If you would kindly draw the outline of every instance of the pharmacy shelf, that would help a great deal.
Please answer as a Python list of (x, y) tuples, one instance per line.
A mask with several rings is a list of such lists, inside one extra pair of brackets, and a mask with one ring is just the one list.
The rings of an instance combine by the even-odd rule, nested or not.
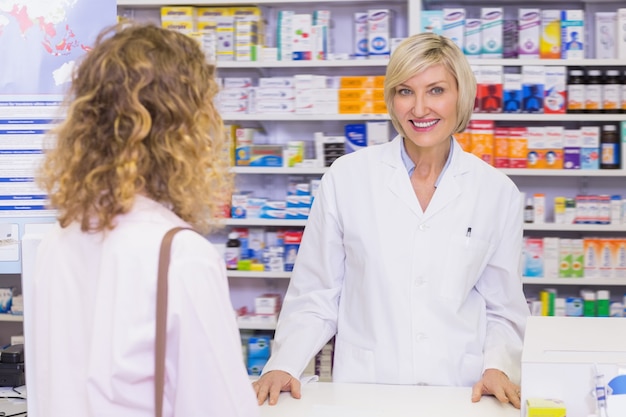
[(238, 271), (229, 270), (226, 275), (230, 278), (241, 278), (264, 279), (289, 279), (291, 276), (291, 272), (284, 271), (280, 272), (258, 271)]
[[(626, 177), (626, 170), (622, 169), (616, 170), (579, 170), (547, 169), (514, 169), (500, 168), (499, 170), (508, 176), (517, 177), (521, 176), (544, 177)], [(285, 175), (289, 174), (298, 175), (323, 175), (328, 169), (328, 167), (240, 167), (233, 167), (232, 171), (237, 174), (281, 174)]]
[(527, 176), (550, 177), (626, 177), (626, 170), (622, 169), (612, 170), (582, 170), (578, 169), (576, 170), (554, 169), (523, 169), (499, 168), (502, 172), (509, 176)]
[[(218, 6), (235, 6), (239, 5), (248, 6), (252, 4), (258, 6), (284, 5), (289, 4), (301, 4), (305, 5), (314, 4), (327, 4), (336, 3), (336, 0), (165, 0), (161, 1), (155, 0), (117, 0), (117, 6), (140, 7), (180, 6), (195, 6), (199, 7)], [(341, 0), (341, 4), (373, 4), (380, 5), (380, 0)], [(387, 0), (386, 3), (393, 4), (406, 4), (406, 0)]]
[(291, 219), (270, 219), (252, 218), (234, 219), (230, 218), (224, 220), (224, 224), (228, 226), (256, 226), (263, 227), (261, 226), (272, 227), (304, 227), (307, 221), (306, 219), (299, 220)]
[(238, 166), (230, 169), (236, 174), (269, 174), (292, 175), (323, 175), (327, 171), (328, 167), (247, 167)]
[[(471, 118), (475, 120), (514, 121), (525, 122), (533, 121), (548, 122), (611, 122), (626, 121), (626, 114), (540, 114), (518, 113), (474, 113)], [(306, 114), (290, 113), (268, 114), (245, 114), (241, 113), (231, 114), (222, 114), (224, 121), (349, 121), (372, 120), (390, 120), (389, 114)]]
[[(297, 61), (217, 61), (217, 68), (227, 68), (231, 69), (240, 68), (300, 68), (313, 67), (317, 68), (334, 67), (387, 67), (388, 59), (349, 59), (347, 60), (319, 60)], [(599, 60), (594, 59), (572, 60), (552, 60), (546, 59), (542, 60), (536, 59), (531, 60), (525, 59), (476, 59), (471, 61), (471, 65), (527, 66), (532, 65), (555, 66), (608, 67), (625, 66), (624, 62), (616, 59), (607, 59)]]
[(602, 67), (606, 66), (610, 67), (619, 66), (624, 66), (625, 64), (623, 60), (613, 59), (580, 59), (576, 60), (552, 59), (474, 59), (470, 61), (472, 65), (491, 65), (514, 66), (561, 66)]
[(23, 315), (4, 314), (0, 314), (0, 321), (5, 322), (23, 322)]
[(349, 60), (324, 60), (292, 61), (250, 61), (246, 62), (242, 61), (217, 61), (216, 66), (218, 70), (223, 69), (248, 69), (271, 68), (326, 68), (331, 67), (338, 68), (373, 67), (380, 67), (384, 69), (387, 65), (388, 59), (367, 59), (359, 60), (351, 59)]
[(601, 286), (626, 286), (626, 279), (620, 278), (551, 278), (551, 279), (540, 277), (523, 277), (522, 282), (523, 284), (536, 285), (578, 285)]
[(247, 325), (239, 324), (238, 326), (240, 330), (275, 330), (276, 326), (274, 325), (261, 325), (263, 324), (255, 325)]
[(526, 122), (532, 121), (549, 122), (613, 122), (626, 121), (626, 114), (545, 114), (523, 113), (473, 113), (471, 119), (476, 120), (513, 121)]
[(621, 224), (617, 225), (605, 224), (568, 224), (546, 223), (524, 223), (524, 231), (561, 231), (566, 232), (570, 231), (589, 232), (626, 232), (626, 225)]
[[(522, 284), (543, 285), (605, 285), (626, 286), (626, 279), (608, 278), (559, 278), (549, 279), (541, 277), (523, 277)], [(276, 279), (290, 279), (292, 272), (267, 272), (245, 271), (228, 271), (227, 275), (230, 278), (248, 278), (259, 279), (263, 278)]]
[(308, 114), (286, 113), (280, 114), (223, 114), (222, 117), (225, 121), (291, 121), (295, 122), (306, 121), (346, 121), (389, 120), (390, 118), (388, 114)]

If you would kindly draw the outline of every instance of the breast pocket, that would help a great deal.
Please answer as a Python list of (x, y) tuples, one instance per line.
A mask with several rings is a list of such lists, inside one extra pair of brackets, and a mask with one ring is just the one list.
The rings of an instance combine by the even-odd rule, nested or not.
[(443, 276), (439, 277), (440, 283), (440, 294), (442, 297), (458, 301), (464, 300), (477, 281), (487, 263), (488, 257), (491, 252), (489, 242), (472, 237), (458, 236), (451, 236), (443, 270)]

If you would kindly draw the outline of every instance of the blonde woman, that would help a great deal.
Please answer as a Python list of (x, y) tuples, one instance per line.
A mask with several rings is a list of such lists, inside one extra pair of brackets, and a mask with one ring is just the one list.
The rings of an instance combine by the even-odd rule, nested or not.
[(522, 203), (520, 193), (509, 177), (462, 149), (452, 135), (465, 129), (471, 117), (477, 85), (467, 59), (451, 40), (431, 33), (415, 34), (401, 43), (390, 58), (385, 79), (385, 100), (398, 136), (389, 143), (365, 148), (337, 159), (324, 176), (307, 224), (277, 326), (273, 354), (255, 386), (259, 403), (276, 404), (280, 391), (290, 391), (295, 398), (302, 396), (299, 377), (309, 361), (330, 338), (335, 337), (333, 380), (340, 382), (473, 387), (471, 401), (479, 401), (482, 395), (491, 395), (520, 408), (519, 377), (523, 335), (529, 311), (522, 289), (519, 267), (522, 241)]
[[(54, 131), (55, 142), (47, 154), (38, 180), (49, 194), (51, 205), (58, 210), (58, 223), (40, 244), (37, 259), (33, 299), (29, 300), (34, 330), (26, 342), (33, 346), (33, 357), (26, 358), (35, 378), (27, 382), (37, 395), (29, 398), (29, 414), (40, 416), (154, 416), (154, 343), (156, 283), (159, 246), (163, 235), (174, 226), (188, 226), (208, 233), (232, 189), (221, 119), (212, 102), (217, 90), (213, 66), (208, 64), (197, 43), (184, 35), (149, 25), (126, 25), (104, 30), (78, 67), (68, 96), (66, 120)], [(224, 261), (213, 246), (200, 234), (184, 230), (174, 237), (170, 264), (164, 416), (258, 416), (258, 409), (242, 359), (239, 335), (229, 297)]]

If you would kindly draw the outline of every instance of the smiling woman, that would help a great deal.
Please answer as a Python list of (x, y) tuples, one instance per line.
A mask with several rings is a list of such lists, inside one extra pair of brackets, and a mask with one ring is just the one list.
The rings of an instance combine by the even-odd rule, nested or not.
[(275, 404), (281, 391), (290, 391), (295, 399), (301, 396), (299, 379), (308, 361), (334, 335), (333, 381), (344, 382), (472, 387), (472, 402), (487, 394), (519, 408), (518, 386), (523, 335), (528, 311), (519, 273), (522, 238), (522, 196), (510, 179), (477, 157), (463, 151), (452, 135), (465, 129), (473, 111), (476, 83), (468, 61), (452, 41), (429, 32), (410, 36), (399, 45), (389, 60), (385, 82), (385, 100), (398, 135), (393, 141), (359, 150), (336, 159), (323, 178), (308, 219), (275, 334), (275, 347), (260, 379), (254, 383), (258, 401)]

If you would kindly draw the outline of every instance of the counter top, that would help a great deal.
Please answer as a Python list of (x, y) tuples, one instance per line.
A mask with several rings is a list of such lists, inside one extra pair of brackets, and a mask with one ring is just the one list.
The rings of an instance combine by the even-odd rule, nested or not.
[(302, 399), (292, 399), (290, 392), (281, 393), (277, 406), (270, 406), (265, 403), (261, 408), (261, 417), (290, 417), (294, 416), (309, 417), (394, 417), (398, 416), (459, 417), (520, 417), (520, 411), (509, 404), (502, 404), (493, 397), (485, 396), (477, 403), (471, 403), (471, 388), (461, 387), (443, 387), (396, 385), (358, 384), (319, 382), (312, 382), (302, 386)]

